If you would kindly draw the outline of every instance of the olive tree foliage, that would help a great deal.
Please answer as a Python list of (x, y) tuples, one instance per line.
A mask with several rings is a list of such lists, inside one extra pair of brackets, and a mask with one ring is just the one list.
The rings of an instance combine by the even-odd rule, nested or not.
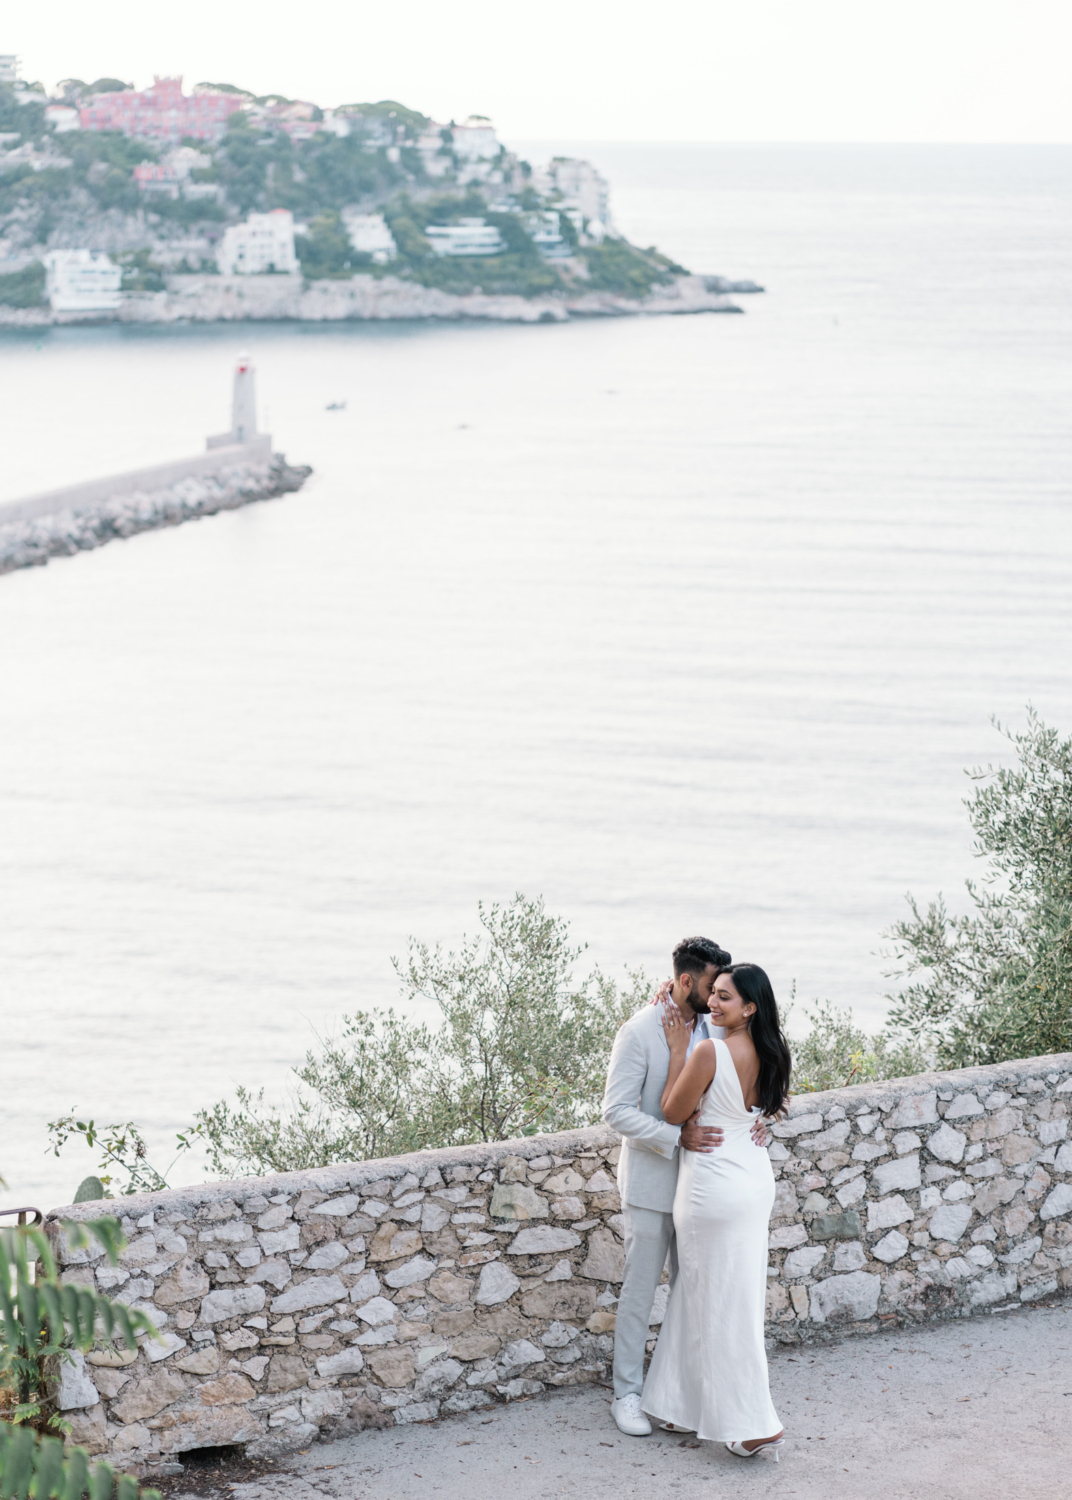
[(793, 1062), (792, 1089), (794, 1094), (822, 1091), (863, 1083), (910, 1076), (926, 1070), (932, 1063), (927, 1049), (915, 1040), (894, 1037), (888, 1029), (871, 1036), (854, 1023), (850, 1009), (838, 1009), (827, 1001), (820, 1001), (807, 1015), (812, 1025), (804, 1040), (791, 1042)]
[[(506, 905), (479, 906), (479, 932), (448, 952), (411, 939), (405, 961), (393, 960), (406, 1009), (357, 1011), (343, 1018), (340, 1036), (319, 1042), (295, 1071), (297, 1083), (288, 1109), (266, 1105), (263, 1094), (239, 1088), (235, 1104), (222, 1101), (196, 1116), (218, 1173), (277, 1172), (583, 1126), (598, 1121), (610, 1048), (619, 1025), (648, 997), (650, 987), (641, 972), (630, 974), (624, 991), (597, 969), (578, 981), (572, 972), (584, 949), (570, 943), (567, 923), (547, 913), (543, 901), (518, 895)], [(415, 1010), (435, 1006), (436, 1024), (416, 1020)]]
[(891, 1024), (933, 1048), (939, 1066), (955, 1068), (1072, 1050), (1072, 741), (1044, 724), (1029, 705), (1026, 730), (1019, 734), (995, 725), (1016, 749), (1017, 764), (968, 772), (979, 785), (965, 802), (976, 839), (975, 854), (987, 862), (981, 885), (967, 881), (973, 911), (951, 916), (941, 895), (924, 910), (909, 896), (911, 915), (889, 930), (897, 966), (890, 974), (910, 981), (892, 1000)]

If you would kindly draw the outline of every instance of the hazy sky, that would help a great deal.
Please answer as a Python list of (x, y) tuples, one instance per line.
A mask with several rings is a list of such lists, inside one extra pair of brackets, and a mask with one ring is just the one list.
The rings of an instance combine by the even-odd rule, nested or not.
[(311, 5), (200, 0), (147, 7), (143, 0), (51, 0), (7, 11), (0, 48), (22, 55), (25, 77), (52, 84), (62, 77), (116, 75), (146, 85), (156, 72), (239, 84), (259, 93), (273, 90), (327, 104), (391, 97), (443, 119), (479, 112), (493, 116), (503, 137), (594, 140), (1072, 142), (1072, 91), (1068, 70), (1072, 7), (1067, 0), (686, 0), (670, 5), (630, 0), (544, 0), (538, 5), (489, 0), (404, 0), (400, 3), (323, 0)]

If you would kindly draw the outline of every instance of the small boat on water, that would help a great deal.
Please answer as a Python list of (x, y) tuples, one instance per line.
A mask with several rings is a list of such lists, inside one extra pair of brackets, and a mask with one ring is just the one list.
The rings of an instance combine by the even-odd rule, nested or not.
[(327, 405), (326, 410), (331, 411), (346, 410), (346, 401), (340, 402), (332, 402)]

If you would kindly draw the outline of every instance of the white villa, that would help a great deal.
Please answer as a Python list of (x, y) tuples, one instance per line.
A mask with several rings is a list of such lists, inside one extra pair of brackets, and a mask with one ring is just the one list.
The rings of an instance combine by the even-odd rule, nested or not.
[(397, 246), (382, 213), (359, 213), (352, 211), (343, 211), (342, 219), (352, 245), (356, 251), (370, 254), (375, 263), (384, 264), (397, 256)]
[(264, 214), (250, 214), (245, 223), (229, 227), (223, 235), (217, 254), (218, 269), (223, 275), (298, 274), (300, 270), (294, 247), (294, 220), (290, 210), (276, 209)]
[(535, 174), (535, 186), (544, 193), (561, 195), (565, 209), (579, 212), (589, 237), (598, 241), (612, 229), (609, 199), (609, 184), (590, 162), (579, 159), (557, 157)]
[(121, 303), (121, 268), (104, 253), (83, 249), (49, 251), (43, 258), (46, 271), (46, 286), (52, 309), (57, 312), (115, 311)]
[(453, 225), (432, 225), (425, 228), (425, 235), (431, 242), (436, 253), (441, 256), (488, 256), (500, 253), (506, 248), (497, 228), (488, 224), (482, 219), (470, 218)]

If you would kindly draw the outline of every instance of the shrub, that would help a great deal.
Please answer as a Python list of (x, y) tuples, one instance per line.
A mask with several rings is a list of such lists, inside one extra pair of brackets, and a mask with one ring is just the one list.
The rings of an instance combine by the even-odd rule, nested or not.
[(0, 275), (0, 304), (17, 308), (26, 308), (44, 305), (47, 300), (45, 289), (46, 281), (45, 269), (42, 262), (37, 261), (17, 272)]
[(850, 1009), (838, 1010), (827, 1001), (820, 1001), (809, 1015), (811, 1030), (801, 1042), (791, 1044), (793, 1060), (792, 1089), (795, 1094), (822, 1091), (873, 1081), (909, 1076), (929, 1069), (930, 1059), (924, 1047), (917, 1042), (894, 1039), (888, 1030), (870, 1037), (853, 1022)]

